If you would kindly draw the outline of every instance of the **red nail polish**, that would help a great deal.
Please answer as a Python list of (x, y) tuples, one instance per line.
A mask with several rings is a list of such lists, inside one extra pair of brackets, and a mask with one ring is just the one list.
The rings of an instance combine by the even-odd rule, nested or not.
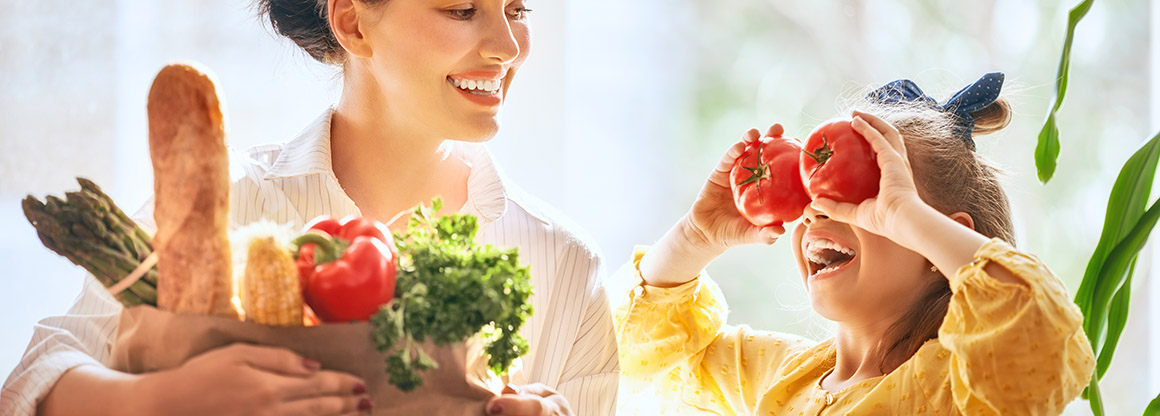
[(352, 393), (357, 395), (362, 394), (367, 392), (367, 388), (365, 384), (360, 383), (356, 385), (355, 385), (352, 391)]
[(315, 371), (321, 369), (321, 365), (318, 361), (308, 358), (303, 358), (303, 365), (307, 370)]
[(361, 398), (358, 404), (358, 410), (360, 411), (364, 411), (369, 410), (372, 408), (372, 404), (369, 398)]
[(494, 415), (502, 413), (503, 409), (501, 405), (498, 403), (494, 403), (491, 407), (489, 411), (489, 413)]

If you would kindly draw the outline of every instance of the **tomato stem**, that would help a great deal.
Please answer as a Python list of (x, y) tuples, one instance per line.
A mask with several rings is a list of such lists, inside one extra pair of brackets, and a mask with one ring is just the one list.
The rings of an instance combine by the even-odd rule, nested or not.
[(751, 172), (752, 175), (737, 184), (740, 186), (752, 183), (757, 183), (757, 194), (759, 199), (759, 203), (763, 203), (761, 192), (760, 180), (769, 178), (769, 165), (760, 163), (761, 159), (762, 146), (758, 145), (756, 158), (758, 163), (757, 167), (742, 167)]
[(802, 151), (814, 160), (818, 165), (819, 168), (826, 163), (833, 154), (832, 150), (828, 144), (828, 140), (823, 132), (822, 134), (823, 144), (812, 152), (803, 149)]

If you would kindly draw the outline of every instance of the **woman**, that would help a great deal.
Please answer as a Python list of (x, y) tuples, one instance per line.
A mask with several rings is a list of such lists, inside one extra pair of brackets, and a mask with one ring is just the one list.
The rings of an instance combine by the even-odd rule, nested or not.
[[(478, 144), (494, 136), (508, 87), (529, 52), (530, 37), (524, 0), (491, 0), (461, 3), (438, 0), (259, 0), (276, 30), (320, 61), (343, 66), (342, 98), (288, 144), (257, 147), (241, 156), (247, 175), (233, 184), (231, 214), (238, 226), (263, 218), (300, 224), (318, 215), (360, 215), (391, 223), (396, 230), (408, 222), (398, 214), (441, 195), (446, 210), (475, 214), (481, 222), (480, 243), (517, 247), (531, 268), (535, 311), (524, 334), (532, 348), (524, 358), (523, 379), (486, 405), (488, 414), (610, 414), (615, 408), (618, 368), (610, 313), (598, 280), (600, 261), (594, 250), (561, 215), (505, 180), (484, 147)], [(22, 414), (244, 414), (343, 414), (371, 410), (364, 383), (353, 376), (321, 370), (318, 363), (277, 348), (235, 345), (206, 353), (172, 370), (142, 375), (123, 374), (103, 367), (121, 308), (92, 277), (69, 315), (43, 320), (24, 359), (6, 383), (0, 405)]]

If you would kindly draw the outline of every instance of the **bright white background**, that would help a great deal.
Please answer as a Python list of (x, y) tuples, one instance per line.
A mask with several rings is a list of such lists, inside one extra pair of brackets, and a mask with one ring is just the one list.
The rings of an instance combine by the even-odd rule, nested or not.
[[(686, 210), (709, 169), (744, 129), (781, 122), (797, 137), (834, 114), (841, 100), (861, 88), (907, 76), (941, 99), (984, 72), (1005, 70), (1016, 113), (1011, 127), (995, 137), (979, 138), (979, 150), (1007, 168), (1020, 245), (1042, 256), (1074, 293), (1101, 226), (1108, 193), (1118, 168), (1137, 145), (1160, 127), (1160, 0), (1111, 0), (1098, 2), (1077, 33), (1068, 100), (1061, 113), (1063, 139), (1060, 171), (1050, 185), (1036, 182), (1032, 160), (1035, 135), (1049, 101), (1068, 5), (1052, 0), (990, 0), (967, 2), (724, 0), (532, 0), (535, 50), (511, 91), (503, 131), (491, 144), (505, 171), (526, 189), (564, 210), (591, 233), (603, 249), (610, 269), (627, 260), (633, 244), (652, 242)], [(17, 364), (38, 319), (66, 311), (79, 291), (82, 271), (42, 247), (19, 210), (19, 200), (29, 193), (41, 197), (75, 189), (75, 176), (93, 178), (127, 210), (135, 210), (152, 192), (146, 141), (145, 97), (153, 75), (167, 60), (198, 60), (217, 73), (228, 109), (230, 142), (235, 147), (287, 140), (337, 97), (337, 75), (272, 35), (245, 0), (52, 0), (36, 1), (0, 0), (0, 161), (0, 265), (0, 377)], [(730, 322), (826, 338), (832, 326), (812, 314), (784, 242), (770, 247), (742, 247), (710, 266), (734, 310)], [(1138, 414), (1160, 388), (1160, 286), (1151, 268), (1138, 269), (1133, 310), (1120, 352), (1103, 385), (1109, 414)], [(1160, 249), (1152, 249), (1143, 261), (1154, 269)], [(1082, 404), (1070, 411), (1085, 414)]]

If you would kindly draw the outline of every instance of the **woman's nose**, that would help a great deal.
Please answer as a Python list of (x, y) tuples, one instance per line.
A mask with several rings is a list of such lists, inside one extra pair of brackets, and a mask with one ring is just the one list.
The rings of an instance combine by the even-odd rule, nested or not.
[(820, 219), (828, 219), (828, 216), (817, 210), (812, 207), (812, 205), (807, 205), (803, 212), (802, 223), (807, 226)]
[(514, 30), (507, 17), (506, 13), (500, 13), (500, 17), (491, 19), (485, 30), (484, 37), (481, 47), (480, 53), (484, 58), (502, 63), (509, 63), (515, 60), (521, 51), (520, 43), (517, 38), (518, 34)]

